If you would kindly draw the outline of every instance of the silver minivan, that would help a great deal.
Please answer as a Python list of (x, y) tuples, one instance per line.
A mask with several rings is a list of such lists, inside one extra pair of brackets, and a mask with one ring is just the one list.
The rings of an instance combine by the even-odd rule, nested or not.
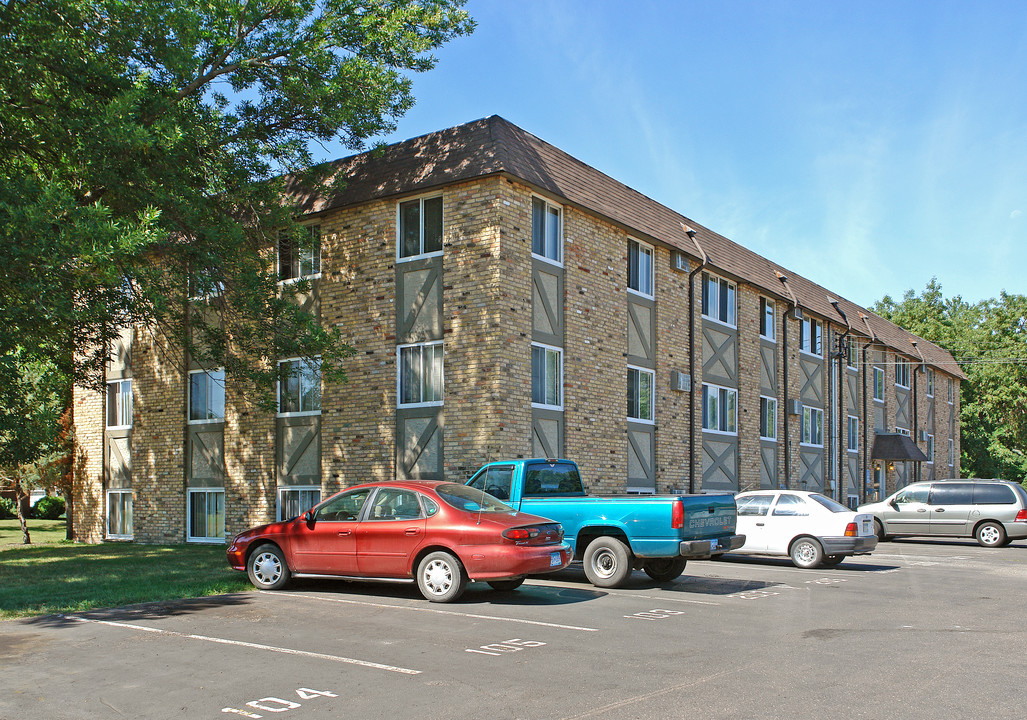
[(974, 537), (983, 547), (1003, 547), (1013, 540), (1027, 537), (1027, 492), (1020, 485), (1000, 480), (970, 479), (955, 479), (912, 483), (880, 502), (860, 505), (857, 511), (872, 514), (878, 538), (883, 541), (893, 536), (908, 535), (963, 537)]

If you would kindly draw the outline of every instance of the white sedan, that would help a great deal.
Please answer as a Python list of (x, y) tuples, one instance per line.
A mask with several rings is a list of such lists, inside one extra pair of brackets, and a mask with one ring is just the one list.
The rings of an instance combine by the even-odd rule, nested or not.
[(735, 552), (751, 554), (789, 556), (796, 567), (803, 568), (838, 565), (846, 556), (870, 553), (877, 545), (878, 539), (874, 531), (873, 516), (867, 513), (858, 513), (819, 493), (788, 490), (745, 491), (735, 496), (737, 508), (737, 533), (745, 535), (746, 543)]

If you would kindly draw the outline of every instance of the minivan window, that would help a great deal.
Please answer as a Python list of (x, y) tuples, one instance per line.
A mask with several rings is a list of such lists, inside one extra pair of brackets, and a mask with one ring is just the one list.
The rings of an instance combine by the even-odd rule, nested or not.
[(973, 485), (969, 483), (938, 483), (933, 485), (931, 490), (929, 504), (934, 505), (969, 505), (972, 503)]
[(1015, 504), (1016, 498), (1012, 490), (1009, 486), (998, 484), (982, 483), (973, 485), (973, 504)]
[(916, 485), (905, 488), (895, 495), (894, 503), (910, 503), (912, 502), (927, 503), (930, 487), (927, 485)]

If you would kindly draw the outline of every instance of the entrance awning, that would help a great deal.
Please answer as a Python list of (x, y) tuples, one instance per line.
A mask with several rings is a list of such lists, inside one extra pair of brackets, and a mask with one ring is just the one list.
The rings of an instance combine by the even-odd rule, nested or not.
[(929, 458), (921, 451), (909, 436), (898, 433), (890, 434), (878, 433), (875, 437), (871, 452), (871, 459), (875, 460), (906, 461), (914, 461), (923, 462)]

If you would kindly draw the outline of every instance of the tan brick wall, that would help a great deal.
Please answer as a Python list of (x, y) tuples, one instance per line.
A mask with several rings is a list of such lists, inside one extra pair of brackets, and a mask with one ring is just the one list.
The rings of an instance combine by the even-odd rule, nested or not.
[(672, 252), (665, 248), (657, 248), (655, 254), (655, 282), (657, 302), (656, 363), (656, 444), (657, 492), (688, 492), (690, 475), (688, 437), (691, 393), (671, 389), (671, 372), (676, 371), (687, 375), (689, 371), (689, 356), (687, 300), (688, 294), (688, 272), (674, 268)]
[(103, 447), (104, 422), (104, 394), (76, 386), (73, 390), (73, 418), (75, 429), (74, 475), (72, 507), (74, 535), (76, 540), (86, 542), (101, 542), (104, 536)]
[(738, 340), (738, 392), (739, 472), (739, 490), (760, 489), (760, 434), (759, 430), (760, 410), (760, 378), (759, 293), (749, 286), (740, 285), (736, 288)]
[(252, 394), (245, 393), (238, 383), (226, 382), (224, 438), (225, 458), (225, 525), (228, 538), (250, 527), (274, 520), (276, 512), (275, 453), (275, 426), (274, 415), (258, 408)]

